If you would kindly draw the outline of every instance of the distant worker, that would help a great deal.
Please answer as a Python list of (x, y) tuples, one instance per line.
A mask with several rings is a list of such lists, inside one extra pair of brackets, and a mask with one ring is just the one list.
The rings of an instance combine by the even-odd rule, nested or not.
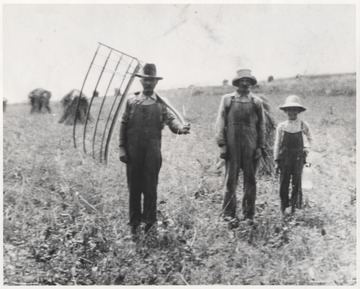
[[(121, 121), (120, 130), (120, 161), (126, 163), (127, 180), (129, 192), (129, 209), (131, 232), (133, 236), (133, 240), (137, 240), (139, 229), (141, 222), (145, 223), (145, 233), (148, 233), (156, 222), (157, 218), (157, 189), (159, 172), (162, 164), (161, 147), (161, 132), (165, 125), (168, 125), (171, 131), (176, 134), (188, 134), (190, 131), (190, 125), (182, 125), (154, 91), (158, 82), (162, 77), (157, 76), (156, 67), (154, 64), (145, 64), (142, 74), (136, 74), (139, 78), (143, 88), (142, 92), (138, 92), (128, 98)], [(143, 194), (143, 207), (140, 201)]]
[[(73, 125), (76, 119), (76, 123), (84, 124), (86, 120), (86, 116), (89, 104), (87, 98), (83, 93), (76, 89), (74, 89), (64, 96), (60, 102), (63, 108), (63, 113), (59, 123), (63, 123), (66, 125)], [(90, 113), (88, 115), (88, 120), (91, 121), (92, 117)], [(79, 97), (81, 93), (81, 98)]]
[[(303, 167), (306, 162), (306, 158), (309, 152), (309, 148), (312, 142), (312, 137), (308, 123), (297, 118), (299, 114), (307, 109), (300, 104), (299, 96), (291, 95), (286, 98), (285, 104), (279, 107), (287, 114), (288, 119), (277, 126), (274, 147), (275, 170), (280, 171), (280, 187), (281, 211), (284, 217), (286, 214), (286, 208), (291, 206), (291, 213), (295, 213), (295, 208), (301, 208), (302, 199), (301, 182), (301, 178)], [(289, 191), (290, 179), (291, 181), (291, 199), (289, 199)]]
[(225, 220), (229, 222), (231, 228), (237, 227), (239, 223), (239, 219), (236, 215), (236, 191), (240, 171), (243, 170), (244, 189), (242, 203), (242, 211), (244, 219), (250, 225), (254, 223), (256, 192), (256, 181), (255, 177), (256, 167), (262, 155), (265, 154), (265, 128), (264, 119), (263, 102), (261, 98), (250, 92), (250, 87), (256, 85), (257, 81), (249, 69), (240, 69), (232, 81), (232, 85), (238, 88), (234, 93), (227, 94), (222, 97), (216, 123), (216, 140), (221, 152), (219, 156), (225, 160), (225, 193), (223, 202), (222, 211)]

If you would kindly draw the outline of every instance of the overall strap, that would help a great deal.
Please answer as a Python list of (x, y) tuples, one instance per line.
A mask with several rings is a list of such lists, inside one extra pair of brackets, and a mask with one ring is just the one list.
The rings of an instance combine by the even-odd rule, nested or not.
[(229, 111), (232, 103), (235, 97), (234, 95), (231, 95), (229, 102), (226, 102), (225, 105), (225, 117), (227, 117)]
[[(133, 102), (131, 104), (130, 113), (128, 117), (128, 120), (130, 120), (130, 119), (134, 113), (137, 109), (139, 105), (140, 103), (141, 105), (141, 100), (137, 98), (134, 98)], [(141, 92), (135, 92), (134, 94), (135, 96), (139, 96)]]
[[(280, 149), (283, 147), (283, 143), (285, 132), (286, 132), (284, 127), (282, 127), (281, 130), (281, 134), (280, 147), (279, 145)], [(302, 136), (303, 138), (304, 130), (304, 125), (302, 119), (300, 122), (301, 126), (301, 130)]]
[(225, 102), (225, 114), (224, 118), (225, 122), (225, 128), (227, 125), (227, 117), (230, 110), (231, 105), (234, 100), (235, 96), (233, 95), (231, 95), (230, 100), (227, 102)]

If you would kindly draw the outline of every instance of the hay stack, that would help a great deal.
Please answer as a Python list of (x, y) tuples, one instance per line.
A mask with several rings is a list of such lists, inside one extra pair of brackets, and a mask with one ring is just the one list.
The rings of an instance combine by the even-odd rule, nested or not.
[(30, 100), (31, 108), (30, 114), (37, 113), (51, 113), (51, 109), (49, 105), (50, 105), (51, 92), (41, 88), (37, 88), (30, 92), (28, 96)]
[[(63, 114), (60, 120), (59, 119), (59, 123), (63, 123), (66, 125), (73, 125), (76, 117), (76, 122), (80, 124), (84, 124), (85, 123), (86, 115), (89, 104), (86, 96), (83, 93), (80, 99), (81, 100), (79, 100), (80, 92), (79, 90), (75, 89), (73, 89), (66, 95), (62, 98), (61, 103), (61, 104), (63, 108)], [(78, 106), (78, 110), (76, 112), (76, 109), (78, 101), (81, 101), (80, 102)], [(89, 116), (89, 120), (91, 120), (92, 119), (90, 115)]]
[(263, 95), (257, 94), (263, 101), (263, 105), (265, 118), (265, 148), (266, 156), (262, 156), (257, 167), (257, 173), (261, 175), (273, 175), (275, 172), (275, 165), (273, 159), (273, 148), (275, 137), (276, 123), (274, 117), (272, 116), (271, 109), (268, 102), (267, 98)]

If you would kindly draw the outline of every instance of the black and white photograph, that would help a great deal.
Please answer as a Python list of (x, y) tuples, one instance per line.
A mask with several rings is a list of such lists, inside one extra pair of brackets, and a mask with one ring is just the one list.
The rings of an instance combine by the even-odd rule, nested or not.
[(2, 23), (2, 173), (2, 286), (41, 286), (51, 285), (81, 287), (148, 285), (212, 285), (296, 287), (354, 287), (358, 284), (357, 223), (357, 108), (356, 91), (358, 86), (360, 1), (283, 1), (189, 2), (53, 1), (3, 1), (1, 5)]

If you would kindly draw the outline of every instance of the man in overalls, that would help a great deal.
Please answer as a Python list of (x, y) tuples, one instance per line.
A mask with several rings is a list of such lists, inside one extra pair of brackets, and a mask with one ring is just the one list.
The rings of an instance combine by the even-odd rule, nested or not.
[[(287, 114), (287, 120), (279, 124), (276, 131), (274, 146), (274, 157), (276, 170), (281, 172), (280, 175), (280, 189), (281, 211), (284, 216), (286, 215), (285, 211), (287, 207), (291, 206), (291, 213), (295, 213), (295, 208), (301, 208), (302, 199), (301, 182), (301, 177), (303, 169), (309, 150), (312, 140), (312, 138), (308, 123), (298, 118), (298, 114), (299, 114), (307, 109), (302, 105), (301, 105), (299, 97), (295, 95), (291, 95), (287, 97), (285, 104), (279, 107)], [(291, 181), (291, 199), (289, 199), (289, 187)]]
[[(127, 182), (129, 191), (129, 209), (131, 232), (135, 237), (138, 233), (138, 229), (141, 222), (145, 223), (145, 232), (147, 233), (155, 223), (157, 218), (157, 192), (158, 178), (162, 162), (161, 149), (161, 142), (162, 130), (166, 124), (174, 134), (188, 134), (190, 129), (190, 125), (182, 125), (175, 117), (158, 97), (154, 91), (158, 82), (162, 77), (157, 76), (155, 64), (145, 64), (142, 73), (136, 74), (140, 79), (143, 89), (142, 91), (130, 96), (127, 100), (120, 127), (120, 161), (126, 163)], [(141, 204), (141, 197), (143, 194), (143, 210)]]
[(232, 227), (238, 226), (238, 219), (236, 216), (236, 191), (240, 170), (243, 170), (243, 181), (244, 183), (242, 205), (242, 211), (244, 219), (249, 224), (253, 224), (253, 220), (255, 212), (256, 186), (256, 181), (255, 176), (257, 163), (265, 149), (264, 130), (265, 132), (263, 105), (261, 98), (250, 92), (249, 88), (257, 83), (256, 78), (251, 75), (251, 71), (247, 69), (237, 70), (237, 74), (231, 84), (237, 88), (236, 92), (224, 95), (221, 101), (216, 124), (216, 141), (221, 150), (220, 158), (225, 159), (225, 192), (222, 209), (225, 220), (229, 220)]

